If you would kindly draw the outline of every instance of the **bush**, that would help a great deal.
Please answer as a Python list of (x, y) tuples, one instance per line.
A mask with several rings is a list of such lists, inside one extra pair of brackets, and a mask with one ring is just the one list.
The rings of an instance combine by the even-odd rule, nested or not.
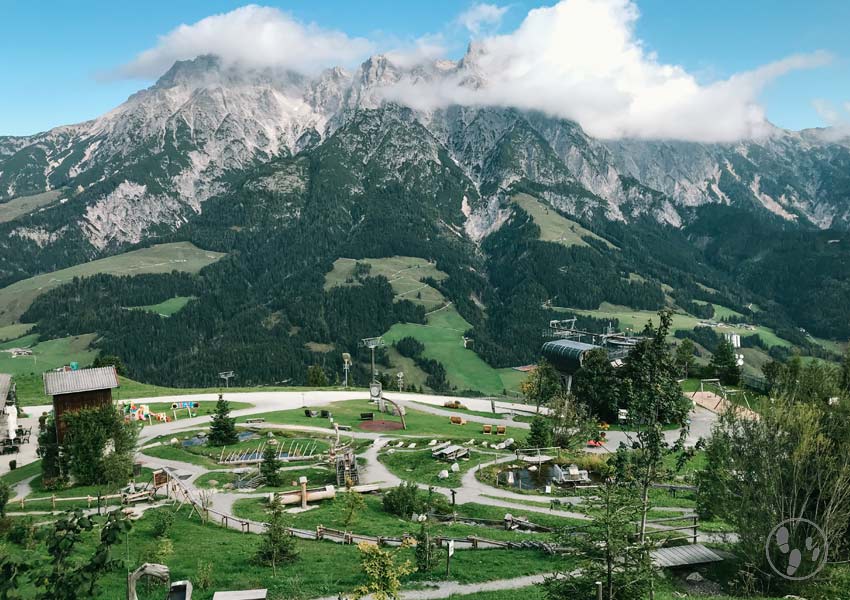
[(109, 485), (115, 488), (121, 488), (127, 484), (132, 474), (133, 462), (132, 455), (111, 453), (102, 460), (102, 476), (104, 481)]
[(162, 538), (167, 537), (175, 521), (174, 513), (166, 509), (154, 511), (153, 522), (153, 533), (156, 538)]
[(410, 518), (415, 512), (419, 512), (423, 504), (422, 500), (419, 496), (419, 490), (415, 482), (402, 482), (399, 486), (391, 489), (385, 493), (383, 500), (383, 507), (385, 511), (403, 518)]
[(11, 497), (12, 491), (10, 486), (4, 481), (0, 480), (0, 517), (5, 517), (6, 505)]
[(10, 527), (7, 537), (8, 540), (13, 543), (23, 547), (30, 547), (34, 541), (35, 535), (35, 528), (31, 519), (26, 519), (22, 520), (16, 520)]

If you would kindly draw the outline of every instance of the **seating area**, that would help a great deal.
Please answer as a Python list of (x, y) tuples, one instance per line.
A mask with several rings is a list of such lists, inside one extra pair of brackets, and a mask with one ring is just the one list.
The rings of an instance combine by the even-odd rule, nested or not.
[[(483, 424), (482, 427), (482, 433), (485, 435), (490, 435), (494, 434), (494, 426), (490, 424)], [(496, 425), (495, 428), (495, 435), (506, 435), (506, 426), (502, 425)]]
[(454, 425), (464, 425), (468, 422), (460, 416), (451, 416), (450, 419), (450, 423)]

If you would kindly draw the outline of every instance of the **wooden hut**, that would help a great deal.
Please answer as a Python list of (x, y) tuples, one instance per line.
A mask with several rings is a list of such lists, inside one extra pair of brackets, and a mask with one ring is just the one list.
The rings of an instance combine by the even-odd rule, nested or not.
[(62, 417), (64, 413), (78, 411), (85, 408), (96, 408), (112, 404), (112, 389), (119, 387), (117, 372), (113, 366), (73, 370), (62, 370), (46, 372), (43, 376), (45, 394), (53, 398), (54, 417), (57, 429), (57, 440), (62, 443), (65, 431), (65, 425)]

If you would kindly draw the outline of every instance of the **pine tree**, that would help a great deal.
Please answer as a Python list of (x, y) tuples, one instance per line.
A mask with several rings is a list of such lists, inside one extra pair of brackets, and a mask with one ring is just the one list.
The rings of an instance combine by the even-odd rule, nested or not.
[(548, 418), (538, 415), (531, 421), (529, 433), (526, 439), (526, 446), (533, 448), (547, 448), (552, 446), (552, 424)]
[(234, 444), (238, 441), (238, 437), (235, 425), (235, 419), (230, 418), (230, 410), (229, 403), (223, 399), (223, 395), (220, 394), (211, 423), (208, 438), (208, 444), (212, 446), (222, 446)]
[(327, 378), (324, 371), (320, 365), (313, 365), (307, 368), (307, 385), (310, 387), (327, 387), (328, 383)]
[(276, 565), (294, 561), (298, 555), (295, 539), (288, 530), (283, 510), (283, 506), (275, 494), (269, 508), (270, 516), (254, 559), (260, 564), (271, 566), (276, 576)]
[(278, 458), (277, 446), (267, 444), (263, 452), (262, 459), (259, 470), (264, 480), (266, 485), (274, 487), (280, 485), (280, 475), (279, 470), (281, 466), (281, 462)]
[(711, 366), (717, 376), (723, 385), (736, 385), (740, 382), (741, 372), (738, 366), (733, 346), (729, 341), (724, 338), (719, 344), (713, 355), (711, 362)]

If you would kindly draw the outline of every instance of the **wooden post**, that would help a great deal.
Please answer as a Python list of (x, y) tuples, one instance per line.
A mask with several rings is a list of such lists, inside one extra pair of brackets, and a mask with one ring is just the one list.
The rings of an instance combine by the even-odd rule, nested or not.
[(51, 498), (52, 504), (52, 509), (55, 510), (56, 506), (56, 498), (55, 494), (52, 494)]
[(602, 583), (601, 581), (597, 581), (595, 582), (596, 588), (596, 594), (597, 600), (603, 600), (603, 590)]
[(698, 543), (698, 516), (694, 514), (693, 519), (693, 543), (696, 544)]
[(301, 488), (301, 505), (302, 509), (307, 509), (307, 478), (302, 476), (299, 480)]

